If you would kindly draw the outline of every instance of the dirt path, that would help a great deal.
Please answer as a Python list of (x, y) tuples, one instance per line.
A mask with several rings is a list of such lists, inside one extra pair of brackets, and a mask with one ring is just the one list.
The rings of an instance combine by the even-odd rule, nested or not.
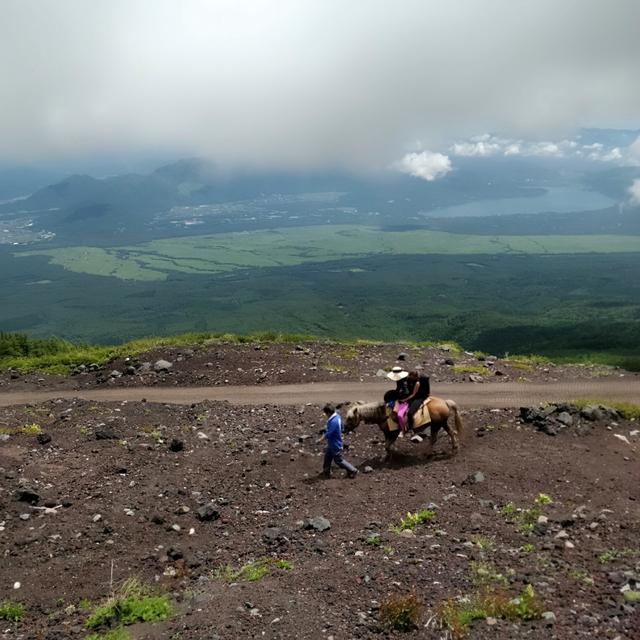
[[(350, 400), (372, 401), (380, 398), (389, 387), (388, 382), (360, 383), (331, 382), (327, 383), (292, 384), (267, 386), (170, 387), (113, 388), (66, 391), (50, 390), (0, 393), (0, 406), (7, 406), (40, 402), (56, 398), (80, 398), (97, 401), (138, 401), (143, 400), (174, 404), (189, 404), (206, 400), (226, 400), (234, 404), (260, 404), (297, 405), (306, 403), (321, 404), (328, 401), (339, 402)], [(468, 408), (498, 408), (517, 407), (542, 402), (567, 401), (583, 398), (597, 399), (603, 402), (640, 402), (640, 381), (625, 378), (613, 379), (609, 378), (568, 382), (480, 384), (468, 383), (440, 383), (434, 390), (436, 395), (454, 398), (461, 406)]]

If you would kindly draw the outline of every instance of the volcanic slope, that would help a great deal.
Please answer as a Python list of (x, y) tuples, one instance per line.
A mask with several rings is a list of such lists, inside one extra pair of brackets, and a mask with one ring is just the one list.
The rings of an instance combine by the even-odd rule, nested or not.
[[(3, 561), (0, 565), (0, 612), (9, 617), (19, 604), (25, 609), (20, 621), (3, 620), (2, 638), (108, 638), (108, 625), (96, 623), (96, 609), (133, 577), (167, 599), (172, 613), (165, 620), (130, 623), (118, 636), (137, 640), (226, 638), (382, 638), (390, 635), (384, 616), (390, 598), (416, 596), (416, 628), (405, 637), (443, 638), (442, 619), (451, 620), (460, 602), (489, 593), (503, 603), (520, 596), (520, 615), (511, 621), (495, 615), (469, 623), (467, 638), (639, 638), (640, 610), (633, 596), (639, 591), (640, 551), (636, 534), (640, 525), (639, 442), (638, 422), (602, 409), (565, 406), (524, 413), (514, 409), (463, 409), (463, 445), (457, 457), (450, 457), (450, 441), (442, 436), (431, 453), (427, 444), (400, 439), (397, 458), (385, 462), (382, 437), (376, 426), (362, 425), (349, 438), (345, 456), (362, 471), (351, 481), (336, 469), (330, 480), (321, 480), (322, 445), (316, 441), (324, 420), (318, 404), (236, 406), (222, 401), (187, 405), (59, 400), (0, 408), (0, 523)], [(423, 514), (413, 528), (406, 512)], [(197, 357), (184, 354), (173, 366)], [(400, 354), (384, 352), (387, 364)], [(272, 360), (275, 372), (287, 366)]]

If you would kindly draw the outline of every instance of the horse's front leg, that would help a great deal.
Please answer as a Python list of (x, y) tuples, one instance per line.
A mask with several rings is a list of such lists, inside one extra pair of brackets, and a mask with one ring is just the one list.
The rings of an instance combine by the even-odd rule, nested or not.
[(385, 461), (391, 458), (395, 450), (394, 445), (399, 435), (399, 430), (390, 431), (388, 428), (382, 428), (385, 438)]

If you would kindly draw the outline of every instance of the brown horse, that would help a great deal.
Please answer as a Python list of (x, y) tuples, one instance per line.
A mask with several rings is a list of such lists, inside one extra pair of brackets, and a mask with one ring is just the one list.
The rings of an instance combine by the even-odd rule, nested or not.
[[(361, 422), (378, 425), (384, 433), (387, 456), (393, 454), (393, 446), (401, 431), (397, 423), (394, 412), (390, 411), (384, 402), (367, 403), (357, 402), (348, 409), (345, 420), (345, 432), (348, 433), (354, 430)], [(452, 456), (457, 453), (462, 433), (462, 425), (456, 403), (452, 400), (431, 396), (427, 405), (431, 421), (414, 429), (413, 434), (419, 434), (430, 427), (430, 441), (432, 450), (436, 442), (438, 433), (441, 428), (445, 430), (450, 437), (452, 446)], [(448, 423), (448, 418), (454, 416), (454, 425), (453, 429)]]

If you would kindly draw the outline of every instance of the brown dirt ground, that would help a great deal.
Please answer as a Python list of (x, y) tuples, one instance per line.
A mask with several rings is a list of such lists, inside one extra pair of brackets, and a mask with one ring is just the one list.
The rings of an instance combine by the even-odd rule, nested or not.
[[(336, 472), (331, 480), (320, 480), (322, 445), (315, 443), (322, 419), (318, 406), (234, 406), (220, 401), (183, 406), (138, 402), (102, 403), (80, 400), (57, 400), (0, 409), (0, 428), (7, 432), (35, 422), (53, 439), (41, 445), (33, 435), (12, 435), (0, 443), (0, 598), (25, 604), (25, 620), (16, 625), (0, 620), (0, 638), (57, 640), (87, 637), (85, 622), (91, 610), (108, 596), (111, 587), (134, 575), (170, 593), (176, 611), (168, 622), (127, 627), (133, 640), (240, 638), (443, 638), (431, 619), (438, 602), (477, 590), (479, 562), (502, 576), (509, 594), (518, 594), (525, 584), (532, 584), (545, 609), (556, 613), (556, 624), (475, 621), (466, 637), (503, 639), (640, 638), (640, 605), (624, 605), (621, 586), (640, 571), (640, 483), (637, 423), (604, 421), (566, 428), (553, 438), (521, 423), (514, 410), (469, 410), (462, 413), (467, 433), (460, 455), (450, 459), (448, 439), (442, 437), (430, 458), (425, 444), (400, 443), (400, 455), (394, 463), (384, 463), (381, 436), (375, 427), (363, 426), (351, 437), (347, 457), (359, 466), (374, 469), (349, 481)], [(415, 592), (424, 606), (419, 628), (407, 634), (391, 633), (381, 627), (378, 608), (389, 595)], [(288, 560), (292, 569), (275, 569), (260, 581), (229, 584), (216, 577), (216, 569), (266, 557)], [(550, 523), (546, 534), (524, 533), (500, 511), (508, 503), (527, 509), (539, 493), (548, 494), (554, 502), (542, 508)], [(435, 502), (435, 522), (418, 526), (413, 537), (402, 537), (388, 528), (408, 511), (414, 511)], [(29, 485), (54, 512), (37, 509), (16, 499), (16, 490)], [(193, 512), (209, 499), (219, 505), (220, 519), (202, 523)], [(331, 529), (318, 533), (300, 528), (299, 521), (322, 515), (331, 521)], [(267, 527), (283, 527), (287, 538), (276, 546), (265, 543)], [(389, 353), (366, 365), (371, 372), (390, 362)], [(96, 440), (96, 430), (112, 428), (116, 439)], [(487, 477), (483, 482), (465, 485), (464, 480), (478, 470)], [(174, 437), (185, 443), (182, 451), (172, 452), (168, 445)], [(289, 346), (289, 363), (312, 357), (293, 354)], [(227, 374), (238, 359), (222, 358)], [(379, 534), (380, 546), (366, 543), (373, 534)], [(556, 535), (565, 530), (573, 549)], [(631, 445), (613, 436), (626, 435)]]

